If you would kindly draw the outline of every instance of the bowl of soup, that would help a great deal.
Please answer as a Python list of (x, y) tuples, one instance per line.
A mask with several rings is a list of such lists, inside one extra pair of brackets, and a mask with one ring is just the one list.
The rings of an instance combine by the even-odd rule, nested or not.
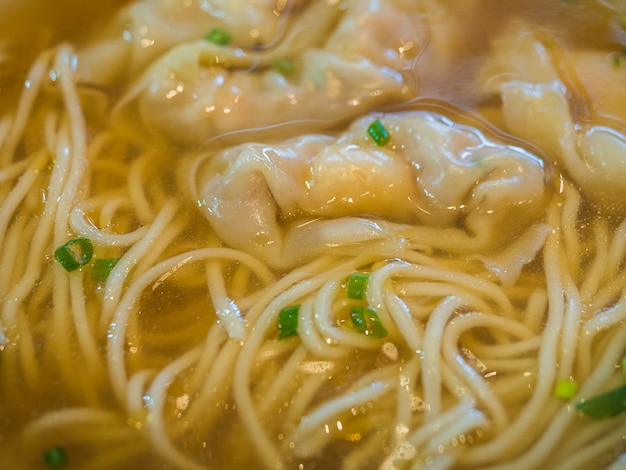
[(53, 4), (31, 0), (0, 5), (0, 467), (24, 469), (362, 469), (624, 469), (626, 381), (626, 7), (618, 1), (284, 0), (123, 0), (98, 4), (66, 0)]

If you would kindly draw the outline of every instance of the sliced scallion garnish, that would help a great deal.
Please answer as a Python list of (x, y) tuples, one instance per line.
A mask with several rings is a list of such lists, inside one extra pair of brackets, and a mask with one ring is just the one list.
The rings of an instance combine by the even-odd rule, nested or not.
[(98, 282), (105, 281), (108, 277), (111, 271), (119, 261), (119, 258), (106, 258), (104, 259), (96, 259), (93, 264), (91, 268), (91, 279)]
[(272, 68), (278, 72), (282, 75), (286, 77), (291, 76), (295, 73), (295, 65), (293, 61), (285, 58), (275, 60), (272, 64)]
[(348, 298), (353, 299), (360, 300), (364, 298), (365, 293), (367, 286), (369, 275), (365, 273), (355, 272), (349, 276), (347, 287), (347, 294)]
[(626, 385), (622, 386), (578, 403), (576, 406), (577, 410), (593, 419), (602, 419), (617, 416), (626, 410)]
[(54, 255), (55, 260), (60, 263), (63, 268), (68, 272), (73, 271), (89, 263), (93, 255), (93, 246), (90, 240), (85, 238), (76, 238), (69, 241), (55, 250)]
[(43, 456), (44, 461), (47, 467), (51, 469), (56, 469), (61, 468), (67, 465), (69, 460), (66, 450), (62, 446), (57, 446), (44, 451)]
[(281, 310), (278, 317), (278, 323), (279, 339), (284, 339), (293, 336), (297, 334), (298, 320), (300, 305), (296, 305), (294, 306), (286, 307)]
[(571, 380), (559, 380), (556, 385), (554, 391), (554, 396), (557, 398), (568, 399), (573, 398), (576, 394), (578, 387), (577, 381), (569, 379)]
[(380, 120), (375, 120), (367, 129), (368, 134), (371, 136), (378, 146), (383, 146), (389, 141), (390, 137), (389, 133)]
[(377, 338), (382, 338), (387, 335), (387, 331), (382, 324), (375, 310), (371, 307), (357, 306), (351, 307), (350, 317), (355, 330), (363, 334)]
[(230, 42), (231, 38), (229, 33), (223, 29), (216, 27), (211, 30), (205, 37), (206, 41), (219, 45), (226, 45)]

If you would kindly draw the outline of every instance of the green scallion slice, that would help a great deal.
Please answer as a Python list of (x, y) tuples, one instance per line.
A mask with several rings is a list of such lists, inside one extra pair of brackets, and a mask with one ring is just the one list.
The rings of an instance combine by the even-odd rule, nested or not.
[(626, 379), (626, 356), (623, 356), (621, 360), (621, 369), (623, 378)]
[(68, 464), (69, 459), (66, 451), (63, 447), (57, 446), (44, 451), (43, 458), (47, 468), (54, 469), (62, 468)]
[(350, 275), (347, 285), (347, 294), (348, 298), (353, 299), (359, 300), (363, 299), (366, 291), (369, 275), (365, 273), (357, 272)]
[(554, 395), (557, 398), (568, 399), (573, 398), (576, 394), (578, 387), (578, 383), (574, 380), (559, 380), (555, 386)]
[(371, 136), (378, 146), (383, 146), (389, 141), (390, 137), (388, 132), (380, 120), (375, 120), (367, 129), (368, 134)]
[(387, 331), (383, 326), (375, 310), (371, 307), (357, 306), (351, 307), (350, 316), (354, 328), (360, 333), (377, 338), (382, 338), (387, 335)]
[(293, 336), (297, 334), (298, 320), (300, 305), (296, 305), (294, 306), (286, 307), (281, 310), (278, 317), (278, 323), (279, 339), (284, 339)]
[(93, 264), (91, 268), (91, 279), (98, 282), (105, 281), (108, 277), (111, 271), (119, 261), (119, 258), (106, 258), (104, 259), (96, 259)]
[(73, 271), (89, 263), (93, 255), (93, 246), (90, 240), (85, 238), (76, 238), (69, 241), (55, 250), (54, 255), (55, 260), (60, 263), (65, 270), (69, 272)]
[(285, 58), (275, 60), (272, 64), (272, 68), (282, 75), (286, 77), (292, 76), (295, 72), (295, 65), (293, 61)]
[(211, 30), (205, 37), (206, 41), (219, 45), (226, 45), (230, 42), (231, 38), (230, 34), (226, 31), (220, 28), (216, 27)]
[(576, 404), (576, 409), (593, 419), (597, 420), (617, 416), (626, 410), (626, 385), (617, 388), (597, 396), (582, 401)]

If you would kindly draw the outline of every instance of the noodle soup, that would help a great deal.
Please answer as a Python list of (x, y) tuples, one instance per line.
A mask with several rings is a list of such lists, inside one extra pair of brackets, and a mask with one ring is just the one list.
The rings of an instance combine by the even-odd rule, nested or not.
[(104, 6), (66, 0), (54, 6), (33, 0), (0, 6), (0, 244), (0, 468), (97, 468), (440, 469), (622, 468), (625, 453), (626, 281), (626, 182), (624, 5), (605, 1), (452, 2), (443, 0), (249, 1), (150, 0), (109, 2)]

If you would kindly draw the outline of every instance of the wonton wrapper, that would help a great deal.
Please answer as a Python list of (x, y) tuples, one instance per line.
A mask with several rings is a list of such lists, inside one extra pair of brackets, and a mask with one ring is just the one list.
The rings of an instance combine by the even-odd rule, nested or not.
[[(621, 130), (605, 124), (619, 122), (606, 119), (601, 121), (590, 101), (584, 98), (584, 90), (577, 90), (570, 84), (577, 83), (574, 69), (563, 54), (552, 44), (542, 41), (539, 36), (526, 33), (517, 35), (513, 32), (506, 35), (495, 44), (493, 62), (488, 70), (486, 81), (488, 90), (501, 94), (502, 112), (507, 129), (513, 134), (536, 145), (565, 170), (587, 195), (597, 202), (623, 208), (626, 204), (626, 136)], [(622, 77), (614, 76), (610, 68), (610, 57), (604, 56), (604, 80), (595, 86), (615, 88), (615, 82), (625, 85)], [(588, 51), (578, 51), (573, 58), (581, 64), (601, 64), (602, 59), (591, 60), (593, 54)], [(585, 112), (574, 115), (573, 108), (582, 104)]]
[[(291, 9), (299, 9), (308, 0), (300, 0), (283, 3), (272, 0), (145, 0), (131, 3), (120, 12), (103, 31), (96, 33), (78, 53), (78, 74), (82, 82), (100, 86), (113, 84), (117, 81), (133, 77), (158, 57), (179, 44), (201, 39), (216, 27), (226, 30), (236, 39), (239, 47), (248, 49), (273, 42), (280, 33), (280, 27)], [(281, 3), (283, 9), (277, 9)], [(288, 4), (290, 9), (284, 9)]]
[[(203, 40), (188, 42), (176, 46), (151, 65), (140, 79), (122, 98), (114, 110), (114, 121), (120, 129), (132, 135), (143, 135), (145, 139), (166, 138), (187, 146), (201, 146), (218, 137), (239, 131), (261, 129), (281, 124), (305, 121), (330, 124), (353, 118), (375, 108), (408, 100), (416, 95), (414, 61), (423, 44), (425, 32), (414, 1), (409, 0), (351, 0), (343, 2), (314, 2), (305, 10), (290, 17), (286, 34), (272, 47), (260, 50), (247, 50), (240, 46), (236, 34), (228, 46), (219, 46)], [(294, 63), (294, 74), (283, 74), (272, 67), (281, 59), (288, 59)]]
[(391, 141), (379, 148), (367, 135), (367, 129), (375, 117), (365, 117), (353, 123), (349, 130), (337, 138), (320, 135), (308, 135), (272, 145), (251, 143), (231, 148), (211, 157), (208, 169), (202, 174), (201, 203), (216, 233), (234, 247), (255, 255), (273, 267), (285, 268), (320, 254), (330, 246), (352, 245), (367, 241), (397, 237), (393, 230), (399, 224), (418, 224), (439, 229), (462, 227), (464, 231), (483, 242), (481, 247), (496, 246), (509, 235), (521, 229), (542, 212), (545, 178), (542, 161), (519, 149), (490, 141), (477, 129), (460, 125), (438, 115), (420, 112), (387, 114), (380, 118), (391, 134)]

